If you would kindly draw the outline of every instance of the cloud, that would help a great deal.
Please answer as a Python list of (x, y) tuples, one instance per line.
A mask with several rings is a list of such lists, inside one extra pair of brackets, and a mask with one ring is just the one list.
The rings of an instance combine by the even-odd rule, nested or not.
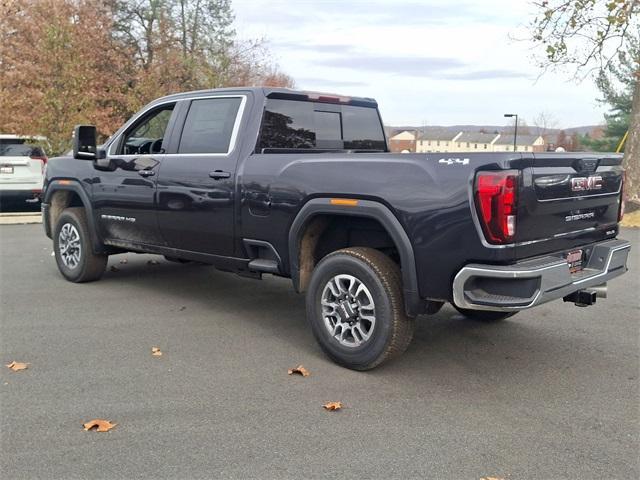
[(438, 57), (425, 57), (391, 56), (357, 54), (346, 56), (335, 56), (330, 58), (317, 60), (315, 64), (329, 67), (349, 69), (357, 71), (383, 72), (399, 76), (406, 76), (428, 78), (439, 80), (457, 80), (461, 81), (518, 78), (530, 78), (529, 73), (512, 70), (500, 69), (473, 70), (471, 65), (454, 58)]
[(422, 77), (432, 77), (436, 71), (448, 69), (464, 67), (466, 65), (461, 61), (453, 58), (433, 57), (420, 57), (368, 55), (357, 55), (359, 56), (335, 57), (327, 59), (318, 60), (317, 64), (329, 67), (350, 69), (360, 71), (383, 72), (399, 75), (404, 75)]
[(509, 70), (503, 70), (498, 69), (494, 70), (486, 70), (462, 72), (446, 72), (441, 76), (437, 77), (447, 80), (485, 80), (496, 79), (519, 78), (531, 78), (531, 75), (524, 72), (520, 72)]
[(343, 88), (352, 87), (366, 87), (369, 85), (367, 82), (346, 80), (337, 80), (325, 78), (317, 77), (297, 77), (296, 81), (299, 85), (303, 87), (309, 85), (316, 87), (327, 88), (339, 87), (338, 88), (345, 87)]
[(342, 44), (321, 44), (305, 42), (279, 41), (270, 41), (269, 45), (276, 48), (276, 49), (297, 50), (328, 54), (344, 54), (351, 53), (355, 54), (355, 50), (352, 45)]

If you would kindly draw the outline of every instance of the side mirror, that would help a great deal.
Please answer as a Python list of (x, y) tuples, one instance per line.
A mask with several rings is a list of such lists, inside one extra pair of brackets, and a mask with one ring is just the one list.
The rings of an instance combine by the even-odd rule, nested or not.
[(74, 128), (73, 143), (73, 156), (75, 159), (86, 160), (95, 160), (98, 158), (97, 151), (97, 131), (95, 126), (89, 125), (78, 125)]

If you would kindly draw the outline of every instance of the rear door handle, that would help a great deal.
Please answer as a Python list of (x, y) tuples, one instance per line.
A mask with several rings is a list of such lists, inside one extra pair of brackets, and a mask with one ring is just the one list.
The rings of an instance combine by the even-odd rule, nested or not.
[(214, 179), (226, 179), (231, 177), (231, 173), (220, 170), (216, 170), (209, 173), (209, 176)]
[(150, 177), (155, 175), (155, 171), (153, 170), (139, 170), (138, 173), (140, 176), (145, 177)]

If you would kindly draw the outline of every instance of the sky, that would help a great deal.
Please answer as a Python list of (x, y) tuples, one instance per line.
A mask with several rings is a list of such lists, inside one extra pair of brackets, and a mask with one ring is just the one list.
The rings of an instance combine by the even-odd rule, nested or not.
[(527, 25), (536, 13), (529, 0), (233, 0), (232, 4), (236, 17), (235, 28), (240, 38), (263, 38), (280, 68), (295, 79), (296, 88), (374, 98), (378, 101), (386, 125), (449, 125), (464, 124), (507, 125), (503, 113), (516, 113), (531, 125), (543, 111), (553, 119), (551, 127), (564, 128), (602, 123), (606, 109), (595, 101), (599, 95), (594, 83), (588, 79), (580, 83), (572, 80), (573, 72), (549, 72), (540, 78), (532, 44), (527, 41)]

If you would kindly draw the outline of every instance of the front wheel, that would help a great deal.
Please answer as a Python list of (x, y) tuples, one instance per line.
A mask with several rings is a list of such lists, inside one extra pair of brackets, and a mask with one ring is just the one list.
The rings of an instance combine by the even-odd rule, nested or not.
[(488, 323), (497, 322), (503, 320), (512, 316), (518, 312), (511, 312), (480, 310), (476, 310), (461, 308), (453, 305), (456, 310), (461, 314), (466, 317), (470, 319)]
[(77, 283), (93, 281), (99, 279), (104, 272), (108, 261), (108, 256), (103, 254), (95, 254), (92, 249), (91, 240), (86, 214), (84, 208), (74, 207), (65, 209), (61, 214), (55, 226), (53, 237), (55, 257), (59, 271), (67, 280)]
[(369, 370), (405, 351), (412, 339), (414, 328), (413, 319), (407, 317), (404, 309), (400, 269), (389, 257), (371, 248), (358, 247), (339, 250), (323, 258), (313, 271), (306, 298), (307, 317), (314, 335), (323, 351), (338, 364), (354, 370)]

